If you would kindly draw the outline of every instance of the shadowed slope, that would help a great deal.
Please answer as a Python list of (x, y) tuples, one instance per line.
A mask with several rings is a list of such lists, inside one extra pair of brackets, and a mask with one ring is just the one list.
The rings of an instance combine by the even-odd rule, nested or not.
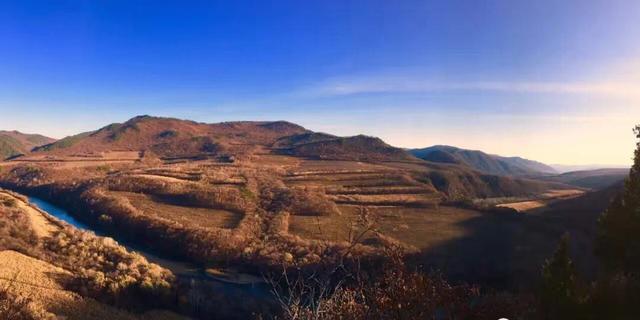
[(302, 157), (329, 160), (379, 161), (419, 161), (414, 157), (404, 150), (390, 146), (378, 138), (361, 135), (350, 137), (335, 137), (324, 134), (316, 134), (290, 138), (290, 143), (287, 147), (280, 150), (282, 153)]
[(514, 175), (518, 176), (525, 175), (538, 175), (555, 173), (554, 169), (542, 163), (517, 157), (504, 157), (488, 154), (481, 151), (462, 149), (450, 146), (434, 146), (429, 148), (409, 150), (416, 157), (433, 162), (463, 164), (480, 171), (492, 174), (503, 175)]
[(599, 169), (597, 170), (590, 170), (569, 172), (556, 176), (549, 177), (545, 180), (563, 183), (580, 187), (598, 190), (603, 189), (622, 182), (629, 175), (629, 169)]

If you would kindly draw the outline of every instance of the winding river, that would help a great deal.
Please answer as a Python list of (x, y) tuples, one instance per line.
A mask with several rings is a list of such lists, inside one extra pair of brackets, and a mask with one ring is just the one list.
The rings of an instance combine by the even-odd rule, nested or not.
[(91, 228), (86, 224), (76, 219), (64, 209), (50, 203), (40, 198), (29, 196), (28, 198), (30, 203), (35, 205), (44, 211), (57, 218), (79, 229), (93, 232), (100, 236), (111, 237), (118, 241), (122, 246), (126, 247), (128, 251), (133, 251), (143, 256), (148, 260), (172, 271), (176, 276), (199, 277), (203, 275), (204, 270), (194, 265), (184, 262), (162, 258), (124, 240)]
[(129, 250), (137, 253), (143, 256), (149, 261), (157, 264), (169, 270), (179, 278), (208, 284), (223, 292), (232, 291), (236, 292), (241, 291), (251, 296), (256, 297), (267, 298), (271, 295), (268, 287), (263, 283), (242, 284), (234, 283), (214, 277), (207, 273), (205, 269), (197, 265), (182, 261), (162, 257), (143, 248), (118, 237), (117, 234), (106, 234), (93, 228), (77, 219), (66, 210), (38, 197), (28, 196), (29, 202), (34, 205), (53, 216), (79, 229), (93, 232), (97, 235), (113, 238)]

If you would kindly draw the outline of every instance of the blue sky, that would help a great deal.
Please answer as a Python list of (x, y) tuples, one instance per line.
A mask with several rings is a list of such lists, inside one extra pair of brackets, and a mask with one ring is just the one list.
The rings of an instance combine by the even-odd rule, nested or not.
[(507, 155), (519, 155), (551, 163), (584, 164), (590, 163), (629, 164), (633, 147), (632, 126), (640, 120), (640, 1), (504, 1), (155, 1), (0, 1), (0, 128), (37, 132), (59, 137), (97, 128), (112, 122), (120, 122), (139, 114), (173, 116), (207, 122), (234, 120), (291, 120), (314, 130), (346, 135), (362, 133), (379, 136), (393, 145), (408, 147), (449, 144)]

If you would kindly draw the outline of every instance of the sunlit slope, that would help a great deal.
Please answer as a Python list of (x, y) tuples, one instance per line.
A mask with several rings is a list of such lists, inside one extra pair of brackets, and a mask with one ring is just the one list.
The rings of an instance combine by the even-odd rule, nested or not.
[(36, 134), (26, 134), (16, 131), (0, 131), (0, 160), (25, 154), (30, 152), (33, 148), (54, 142), (55, 139)]

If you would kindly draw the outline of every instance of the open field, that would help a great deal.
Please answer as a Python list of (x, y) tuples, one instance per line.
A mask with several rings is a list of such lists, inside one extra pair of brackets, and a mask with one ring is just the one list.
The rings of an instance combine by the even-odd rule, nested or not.
[(77, 168), (98, 167), (118, 166), (132, 164), (141, 161), (142, 157), (144, 153), (140, 151), (108, 151), (108, 152), (65, 155), (53, 155), (33, 154), (13, 159), (9, 161), (0, 162), (0, 166), (15, 166), (21, 164), (36, 164), (53, 167), (71, 169)]
[(532, 200), (514, 202), (510, 203), (504, 203), (496, 205), (499, 207), (510, 208), (515, 210), (519, 212), (528, 212), (534, 210), (539, 210), (543, 209), (553, 203), (558, 201), (563, 200), (579, 197), (586, 192), (582, 190), (577, 190), (569, 189), (567, 190), (551, 190), (543, 193)]
[[(390, 237), (405, 245), (420, 249), (424, 249), (465, 236), (465, 229), (457, 225), (482, 214), (481, 212), (453, 207), (443, 206), (436, 208), (407, 208), (401, 207), (367, 206), (366, 209), (371, 218), (375, 223), (376, 230), (385, 236)], [(348, 241), (350, 236), (354, 237), (363, 230), (359, 223), (362, 206), (340, 205), (339, 208), (342, 214), (336, 217), (290, 216), (289, 232), (307, 238), (335, 241)]]
[(132, 205), (146, 214), (153, 215), (163, 219), (174, 221), (183, 225), (193, 227), (216, 228), (235, 228), (242, 218), (241, 214), (236, 213), (224, 210), (219, 210), (207, 208), (189, 207), (176, 204), (169, 199), (137, 193), (127, 192), (113, 192), (114, 195), (128, 199)]
[(410, 174), (404, 173), (382, 163), (373, 164), (351, 161), (303, 161), (299, 166), (290, 171), (283, 179), (286, 184), (293, 187), (315, 187), (320, 188), (337, 204), (342, 204), (372, 206), (402, 206), (419, 207), (432, 206), (440, 201), (441, 196), (432, 186), (416, 181)]
[(16, 158), (10, 161), (17, 162), (94, 162), (124, 161), (136, 161), (141, 159), (143, 154), (141, 151), (106, 151), (108, 152), (64, 155), (46, 155), (34, 154), (22, 157)]

